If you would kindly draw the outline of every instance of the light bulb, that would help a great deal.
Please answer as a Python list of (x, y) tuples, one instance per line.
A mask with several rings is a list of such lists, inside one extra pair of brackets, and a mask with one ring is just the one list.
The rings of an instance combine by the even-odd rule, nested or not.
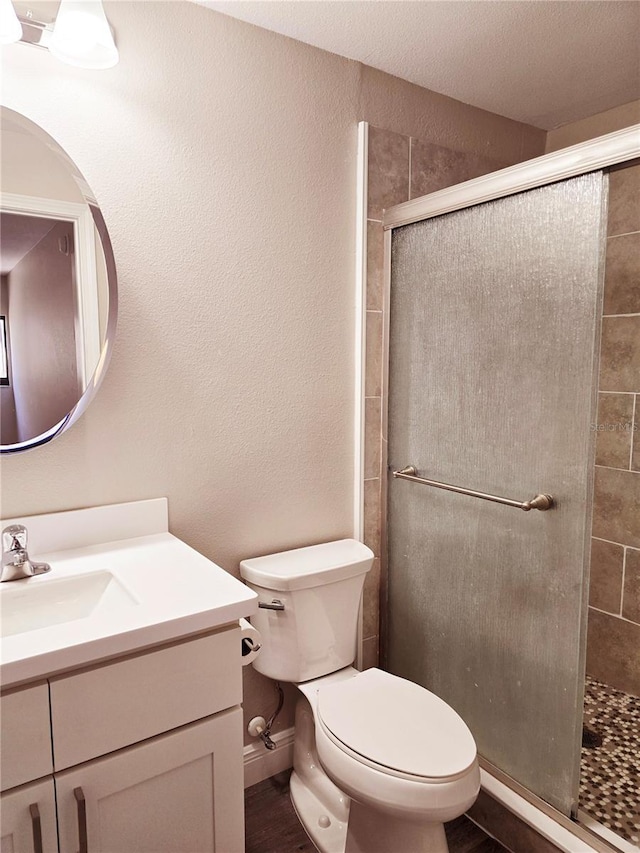
[(12, 4), (11, 0), (0, 0), (0, 44), (7, 44), (14, 43), (20, 40), (22, 36), (22, 28)]
[(78, 67), (102, 69), (114, 66), (118, 61), (119, 56), (102, 4), (101, 0), (62, 0), (49, 45), (50, 52), (60, 60)]

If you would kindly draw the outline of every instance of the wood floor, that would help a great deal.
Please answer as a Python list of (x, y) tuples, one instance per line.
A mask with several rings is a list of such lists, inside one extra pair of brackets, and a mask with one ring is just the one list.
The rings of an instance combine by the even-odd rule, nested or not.
[[(245, 793), (246, 853), (315, 853), (316, 849), (304, 831), (295, 814), (289, 797), (287, 776), (283, 774), (248, 788)], [(446, 833), (451, 853), (506, 853), (506, 849), (496, 841), (488, 836), (464, 816), (446, 825)], [(412, 853), (412, 851), (389, 851), (389, 853)]]

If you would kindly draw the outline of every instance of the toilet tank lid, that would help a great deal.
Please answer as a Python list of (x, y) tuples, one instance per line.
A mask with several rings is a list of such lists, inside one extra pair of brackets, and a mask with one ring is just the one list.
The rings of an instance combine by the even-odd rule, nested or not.
[(337, 541), (320, 544), (246, 560), (240, 562), (240, 575), (250, 583), (274, 591), (286, 591), (320, 586), (366, 573), (373, 564), (374, 554), (368, 547), (354, 539), (345, 539)]

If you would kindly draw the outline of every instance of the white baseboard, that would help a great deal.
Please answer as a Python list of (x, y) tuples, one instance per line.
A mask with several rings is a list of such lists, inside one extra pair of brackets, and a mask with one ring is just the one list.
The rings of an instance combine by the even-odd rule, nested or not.
[(277, 745), (275, 750), (267, 750), (261, 740), (257, 739), (252, 743), (245, 746), (243, 750), (244, 766), (244, 786), (247, 788), (291, 767), (293, 763), (293, 751), (294, 727), (272, 734), (272, 739)]

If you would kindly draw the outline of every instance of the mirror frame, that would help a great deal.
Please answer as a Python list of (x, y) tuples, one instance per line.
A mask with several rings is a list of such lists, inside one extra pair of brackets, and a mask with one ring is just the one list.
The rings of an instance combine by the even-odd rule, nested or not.
[[(49, 149), (56, 157), (61, 165), (74, 180), (84, 200), (85, 204), (0, 193), (2, 212), (17, 212), (72, 220), (78, 240), (86, 250), (84, 257), (90, 257), (93, 252), (94, 237), (92, 226), (97, 233), (102, 247), (106, 269), (108, 304), (104, 341), (94, 340), (80, 342), (84, 353), (83, 368), (85, 390), (69, 413), (58, 423), (45, 432), (25, 441), (9, 445), (0, 445), (0, 455), (21, 452), (47, 443), (68, 429), (80, 418), (95, 395), (107, 370), (112, 353), (116, 330), (118, 301), (116, 269), (112, 246), (104, 219), (94, 196), (78, 168), (55, 139), (29, 118), (2, 105), (0, 109), (0, 134), (2, 129), (3, 118), (8, 114), (13, 122), (21, 126)], [(83, 295), (83, 290), (87, 283), (82, 261), (83, 253), (78, 253), (80, 282), (79, 289), (82, 317), (97, 322), (97, 300), (94, 294)], [(95, 367), (92, 372), (87, 367), (87, 350), (91, 351)], [(95, 286), (95, 277), (89, 284)]]

